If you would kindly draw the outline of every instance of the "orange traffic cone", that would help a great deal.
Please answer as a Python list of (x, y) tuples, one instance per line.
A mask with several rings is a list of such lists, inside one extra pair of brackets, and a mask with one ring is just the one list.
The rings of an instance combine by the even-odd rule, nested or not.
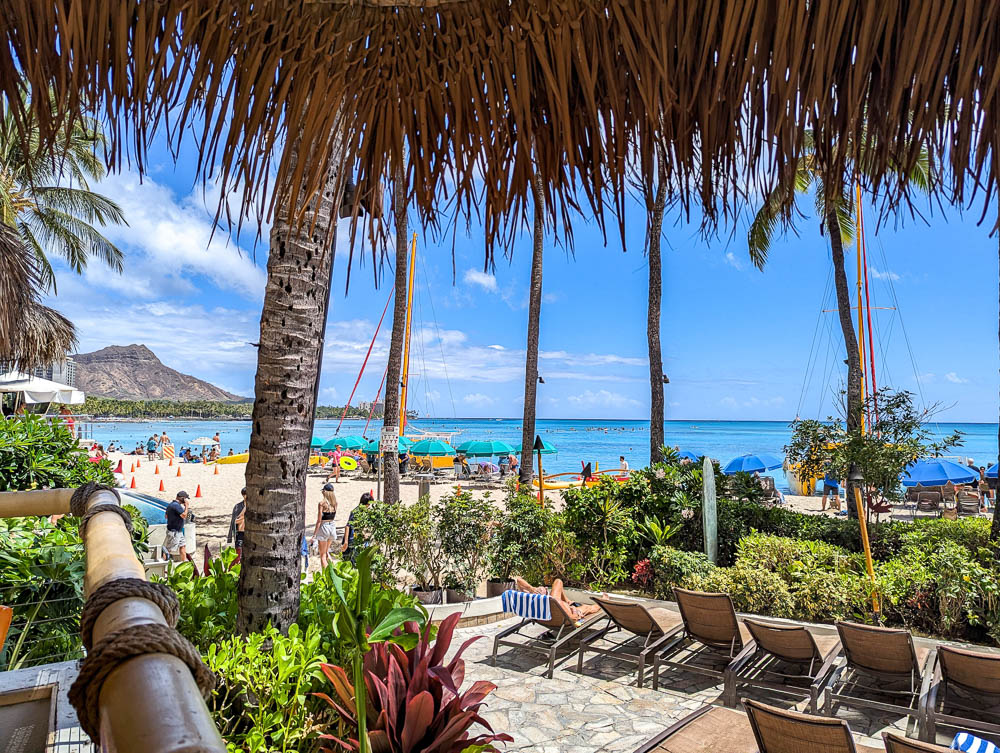
[(135, 465), (136, 464), (132, 463), (130, 469), (130, 473), (134, 473), (135, 471)]
[(181, 477), (181, 468), (179, 467), (178, 466), (176, 476), (179, 477)]
[(213, 475), (219, 475), (218, 465), (216, 465), (214, 469)]
[(201, 498), (202, 496), (201, 490), (200, 488), (200, 484), (198, 484), (196, 490), (196, 494), (193, 496), (196, 498)]
[(133, 489), (137, 488), (135, 477), (133, 476), (131, 481), (130, 488)]
[(158, 491), (160, 492), (164, 492), (165, 490), (164, 483), (162, 479), (160, 482)]
[(171, 457), (169, 461), (169, 466), (172, 467), (173, 465), (173, 458)]
[(157, 464), (155, 467), (154, 471), (154, 475), (159, 475), (160, 472)]

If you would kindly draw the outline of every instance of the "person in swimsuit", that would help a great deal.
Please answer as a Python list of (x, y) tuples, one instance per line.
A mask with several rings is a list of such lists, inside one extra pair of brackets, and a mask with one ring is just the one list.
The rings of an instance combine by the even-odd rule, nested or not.
[(579, 621), (595, 614), (601, 610), (597, 605), (580, 604), (571, 602), (565, 597), (563, 582), (558, 578), (554, 580), (550, 589), (542, 587), (533, 587), (525, 580), (519, 576), (514, 576), (515, 590), (533, 594), (547, 595), (560, 602), (569, 615), (575, 620)]
[(312, 539), (318, 542), (318, 549), (320, 560), (320, 568), (325, 569), (329, 560), (329, 551), (331, 544), (337, 537), (335, 521), (337, 506), (337, 501), (333, 485), (327, 482), (322, 489), (322, 498), (319, 504), (317, 520)]

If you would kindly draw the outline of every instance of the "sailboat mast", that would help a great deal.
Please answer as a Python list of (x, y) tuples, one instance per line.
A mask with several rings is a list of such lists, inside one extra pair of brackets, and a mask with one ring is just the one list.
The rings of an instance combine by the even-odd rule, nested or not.
[(412, 240), (408, 280), (406, 318), (404, 341), (404, 349), (401, 388), (399, 433), (402, 437), (405, 433), (407, 409), (407, 392), (409, 377), (409, 358), (412, 317), (412, 309), (417, 235), (414, 231)]
[[(862, 242), (861, 233), (856, 230), (857, 277), (858, 340), (861, 378), (861, 394), (863, 402), (866, 395), (865, 372), (866, 368), (865, 351), (865, 339), (863, 297), (862, 289), (864, 272), (862, 261)], [(855, 186), (857, 215), (859, 222), (861, 218), (861, 189), (857, 183)], [(865, 434), (865, 415), (863, 409), (860, 418), (861, 433)]]

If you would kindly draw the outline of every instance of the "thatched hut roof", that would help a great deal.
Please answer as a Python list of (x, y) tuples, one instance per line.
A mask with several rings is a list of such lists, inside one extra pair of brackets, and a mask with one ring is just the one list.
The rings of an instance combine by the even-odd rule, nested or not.
[[(128, 155), (144, 168), (147, 145), (157, 125), (166, 127), (175, 146), (187, 128), (196, 135), (202, 176), (218, 168), (225, 189), (241, 186), (248, 202), (270, 183), (279, 144), (290, 127), (308, 158), (295, 163), (315, 189), (338, 138), (363, 184), (391, 184), (397, 165), (405, 170), (412, 203), (432, 222), (443, 199), (495, 219), (530, 206), (532, 171), (542, 175), (551, 220), (572, 203), (578, 185), (595, 211), (623, 196), (637, 144), (641, 170), (652, 173), (654, 145), (663, 145), (681, 201), (701, 204), (711, 218), (741, 191), (764, 191), (789, 177), (783, 167), (800, 156), (805, 128), (814, 129), (819, 159), (832, 176), (856, 177), (894, 199), (905, 196), (905, 177), (922, 147), (947, 168), (949, 197), (962, 200), (971, 185), (992, 185), (1000, 128), (1000, 3), (977, 0), (603, 0), (28, 0), (9, 0), (0, 19), (0, 91), (10, 98), (24, 78), (35, 91), (54, 88), (64, 117), (91, 108), (110, 121), (111, 160), (120, 163)], [(277, 184), (295, 190), (303, 176), (281, 164)], [(862, 154), (870, 180), (846, 173)]]

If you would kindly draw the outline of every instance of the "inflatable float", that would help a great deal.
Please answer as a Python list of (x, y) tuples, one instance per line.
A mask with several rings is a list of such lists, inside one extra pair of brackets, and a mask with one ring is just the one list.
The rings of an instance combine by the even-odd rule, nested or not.
[(218, 464), (235, 464), (248, 462), (249, 457), (249, 453), (242, 453), (221, 457), (215, 462)]

